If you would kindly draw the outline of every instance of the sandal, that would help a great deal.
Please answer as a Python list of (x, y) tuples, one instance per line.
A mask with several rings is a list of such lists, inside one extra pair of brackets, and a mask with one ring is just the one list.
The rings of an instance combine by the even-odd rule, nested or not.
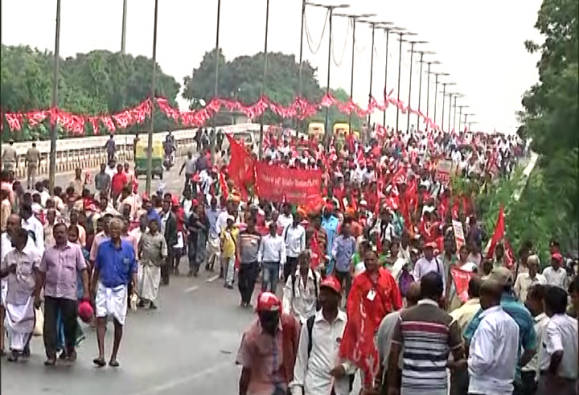
[(119, 367), (120, 365), (118, 361), (116, 360), (113, 360), (109, 361), (109, 366), (114, 367)]
[(55, 366), (56, 362), (56, 358), (47, 358), (49, 359), (45, 360), (44, 365), (47, 366)]
[(93, 358), (93, 363), (98, 367), (103, 367), (107, 364), (106, 363), (104, 359), (105, 358), (95, 358), (94, 360)]

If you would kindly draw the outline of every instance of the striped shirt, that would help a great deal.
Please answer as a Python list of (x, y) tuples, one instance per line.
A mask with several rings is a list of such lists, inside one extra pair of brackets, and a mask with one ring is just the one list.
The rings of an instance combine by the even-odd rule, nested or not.
[(240, 259), (242, 264), (252, 263), (258, 261), (258, 252), (261, 240), (261, 235), (257, 231), (251, 232), (246, 230), (239, 233), (239, 237)]
[(450, 351), (459, 348), (462, 344), (460, 328), (450, 315), (440, 308), (435, 301), (428, 299), (423, 299), (414, 307), (402, 311), (398, 322), (394, 330), (392, 342), (403, 346), (402, 356), (403, 360), (401, 392), (405, 395), (414, 394), (447, 395), (447, 375), (446, 366)]

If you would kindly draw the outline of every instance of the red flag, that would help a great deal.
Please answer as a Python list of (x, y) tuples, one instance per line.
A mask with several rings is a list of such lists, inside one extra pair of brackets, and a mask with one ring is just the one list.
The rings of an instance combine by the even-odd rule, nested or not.
[(468, 285), (470, 280), (476, 273), (463, 270), (452, 265), (450, 269), (451, 271), (451, 275), (456, 289), (456, 293), (458, 297), (462, 302), (466, 302), (469, 298), (468, 293)]
[(228, 197), (228, 188), (223, 174), (220, 170), (218, 178), (222, 197), (223, 195), (226, 200)]
[(487, 254), (487, 258), (492, 258), (496, 246), (499, 242), (504, 236), (505, 231), (504, 214), (504, 210), (501, 205), (499, 212), (497, 222), (495, 228), (489, 247)]
[(228, 172), (229, 176), (240, 190), (240, 191), (245, 199), (247, 196), (247, 192), (246, 185), (254, 182), (255, 165), (254, 160), (246, 150), (232, 137), (228, 134), (225, 134), (230, 144), (231, 158), (228, 168)]
[(508, 239), (505, 238), (504, 242), (505, 258), (505, 263), (508, 268), (511, 269), (514, 267), (515, 263), (515, 258), (513, 250), (508, 240)]

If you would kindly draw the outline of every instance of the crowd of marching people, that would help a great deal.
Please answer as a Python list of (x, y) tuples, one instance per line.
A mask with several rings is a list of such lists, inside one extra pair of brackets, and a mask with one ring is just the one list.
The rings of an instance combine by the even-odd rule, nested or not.
[[(317, 141), (269, 131), (262, 161), (291, 168), (322, 171), (322, 200), (299, 204), (266, 201), (245, 185), (236, 185), (226, 164), (229, 154), (221, 149), (225, 137), (219, 133), (197, 135), (198, 154), (188, 153), (179, 171), (185, 176), (183, 190), (139, 194), (137, 180), (128, 163), (116, 163), (114, 151), (92, 178), (78, 169), (70, 183), (50, 191), (46, 180), (24, 187), (7, 167), (1, 173), (2, 260), (0, 267), (2, 290), (0, 349), (11, 362), (30, 355), (30, 337), (41, 320), (47, 367), (61, 359), (73, 363), (86, 325), (96, 328), (99, 352), (93, 363), (100, 367), (107, 365), (104, 340), (108, 316), (113, 318), (114, 342), (108, 365), (119, 366), (117, 355), (128, 309), (157, 309), (159, 288), (179, 273), (181, 261), (187, 261), (189, 277), (196, 277), (201, 270), (218, 273), (227, 289), (238, 288), (241, 308), (250, 308), (256, 286), (260, 291), (254, 304), (258, 317), (243, 334), (236, 361), (242, 367), (239, 394), (349, 394), (355, 374), (360, 374), (364, 393), (495, 394), (576, 394), (579, 285), (576, 261), (568, 260), (556, 241), (551, 241), (550, 262), (542, 263), (531, 242), (525, 243), (515, 257), (508, 244), (499, 242), (485, 249), (486, 234), (478, 220), (473, 191), (457, 194), (438, 170), (441, 159), (451, 164), (452, 174), (470, 180), (480, 193), (491, 193), (496, 177), (508, 177), (528, 148), (518, 137), (465, 132), (457, 133), (371, 131), (365, 143), (351, 133), (325, 147)], [(457, 273), (468, 276), (463, 289), (459, 288)], [(211, 156), (211, 140), (217, 140), (217, 154)], [(461, 225), (464, 237), (457, 237), (455, 222)]]

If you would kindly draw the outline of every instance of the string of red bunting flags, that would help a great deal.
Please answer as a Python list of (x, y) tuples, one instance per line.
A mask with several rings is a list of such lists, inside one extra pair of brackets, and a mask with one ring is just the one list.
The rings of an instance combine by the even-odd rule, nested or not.
[[(286, 106), (275, 102), (263, 95), (257, 102), (247, 105), (237, 100), (214, 98), (203, 108), (195, 111), (181, 111), (170, 105), (168, 100), (163, 97), (156, 97), (155, 101), (160, 110), (169, 118), (187, 127), (201, 127), (218, 112), (223, 108), (231, 112), (241, 112), (251, 120), (261, 116), (268, 109), (275, 114), (283, 118), (296, 118), (302, 120), (315, 115), (320, 108), (336, 106), (339, 111), (346, 115), (354, 114), (362, 118), (366, 117), (375, 110), (385, 111), (392, 104), (404, 114), (409, 111), (413, 114), (420, 116), (428, 129), (440, 130), (439, 126), (431, 119), (418, 110), (413, 109), (395, 98), (387, 96), (381, 105), (374, 97), (371, 97), (368, 108), (363, 109), (351, 100), (345, 102), (338, 100), (330, 94), (326, 94), (318, 103), (312, 103), (302, 97), (296, 97), (290, 105)], [(151, 98), (147, 98), (138, 105), (110, 115), (99, 115), (95, 116), (71, 113), (57, 108), (24, 112), (6, 112), (4, 116), (11, 132), (20, 131), (25, 123), (30, 127), (34, 127), (48, 119), (51, 125), (59, 124), (68, 134), (75, 136), (81, 136), (85, 134), (85, 126), (89, 122), (95, 135), (99, 135), (102, 125), (108, 133), (113, 133), (118, 129), (125, 129), (136, 124), (142, 123), (151, 116), (152, 106)]]

